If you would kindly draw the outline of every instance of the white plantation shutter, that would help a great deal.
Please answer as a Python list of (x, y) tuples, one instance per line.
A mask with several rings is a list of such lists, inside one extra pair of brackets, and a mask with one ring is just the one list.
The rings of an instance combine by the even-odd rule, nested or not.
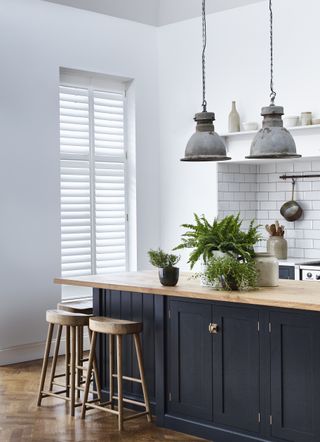
[(127, 244), (126, 233), (127, 229), (126, 198), (126, 160), (124, 140), (124, 92), (108, 90), (97, 90), (93, 87), (80, 87), (60, 85), (60, 159), (61, 181), (61, 246), (62, 276), (68, 277), (101, 273), (125, 271), (127, 267)]

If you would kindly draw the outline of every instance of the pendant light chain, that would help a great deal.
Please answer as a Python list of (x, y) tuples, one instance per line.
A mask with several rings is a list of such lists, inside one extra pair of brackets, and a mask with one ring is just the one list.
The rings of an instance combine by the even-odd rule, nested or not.
[(274, 91), (273, 76), (273, 17), (272, 4), (272, 0), (269, 0), (270, 21), (270, 89), (271, 91), (270, 95), (271, 101), (271, 105), (274, 105), (274, 103), (276, 96), (276, 92)]
[(202, 37), (203, 41), (202, 60), (202, 74), (203, 94), (203, 100), (202, 102), (203, 112), (207, 112), (207, 102), (205, 97), (206, 93), (206, 83), (205, 62), (205, 53), (207, 41), (206, 28), (206, 17), (205, 0), (202, 0)]

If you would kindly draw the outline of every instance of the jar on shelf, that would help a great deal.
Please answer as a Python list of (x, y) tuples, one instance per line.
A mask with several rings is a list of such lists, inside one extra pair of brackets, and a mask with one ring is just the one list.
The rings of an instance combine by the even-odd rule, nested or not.
[(275, 287), (279, 285), (279, 265), (278, 260), (275, 256), (265, 252), (256, 253), (255, 259), (256, 267), (258, 272), (257, 287)]

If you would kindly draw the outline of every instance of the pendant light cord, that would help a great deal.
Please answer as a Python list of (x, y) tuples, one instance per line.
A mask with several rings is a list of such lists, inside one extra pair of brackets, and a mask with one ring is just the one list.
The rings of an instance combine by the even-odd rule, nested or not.
[(271, 91), (270, 95), (271, 101), (271, 105), (274, 105), (274, 103), (276, 96), (276, 92), (274, 91), (273, 76), (273, 17), (272, 4), (272, 0), (269, 0), (270, 21), (270, 89)]
[(202, 59), (202, 75), (203, 95), (203, 100), (202, 102), (203, 112), (207, 112), (207, 102), (205, 97), (206, 93), (206, 83), (205, 62), (205, 54), (207, 41), (206, 28), (206, 17), (205, 0), (202, 0), (202, 38), (203, 42)]

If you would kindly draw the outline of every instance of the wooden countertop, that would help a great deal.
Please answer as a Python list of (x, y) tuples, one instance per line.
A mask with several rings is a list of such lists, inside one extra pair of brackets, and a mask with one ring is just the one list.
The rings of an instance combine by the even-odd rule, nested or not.
[(228, 292), (220, 291), (200, 286), (199, 280), (192, 279), (192, 273), (182, 272), (177, 287), (165, 287), (161, 285), (158, 278), (157, 271), (144, 271), (142, 272), (130, 272), (106, 275), (95, 275), (73, 278), (55, 278), (54, 282), (58, 284), (127, 291), (198, 299), (219, 301), (286, 308), (314, 311), (320, 311), (320, 283), (304, 281), (280, 280), (278, 287), (273, 287), (261, 288), (246, 292)]

